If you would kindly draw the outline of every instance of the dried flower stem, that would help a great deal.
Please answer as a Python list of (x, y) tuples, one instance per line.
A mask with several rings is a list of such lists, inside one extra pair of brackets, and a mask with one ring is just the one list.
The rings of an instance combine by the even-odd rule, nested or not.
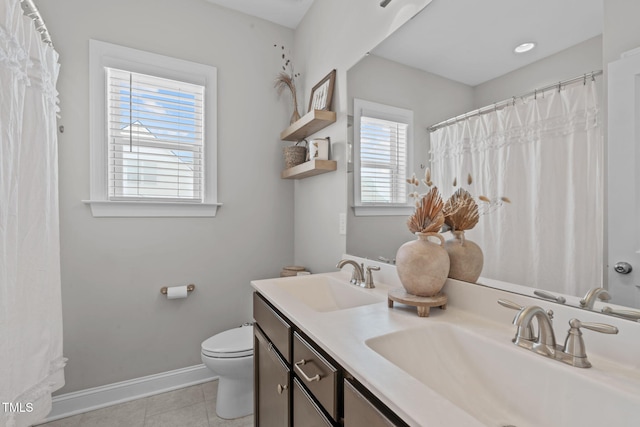
[(479, 209), (477, 204), (470, 193), (464, 189), (460, 188), (448, 199), (444, 206), (445, 223), (453, 230), (462, 230), (462, 231), (471, 229), (478, 223), (479, 217)]
[(444, 216), (442, 211), (444, 204), (438, 191), (437, 187), (433, 187), (417, 204), (415, 212), (409, 219), (407, 223), (409, 229), (412, 233), (423, 232), (438, 232), (444, 223)]

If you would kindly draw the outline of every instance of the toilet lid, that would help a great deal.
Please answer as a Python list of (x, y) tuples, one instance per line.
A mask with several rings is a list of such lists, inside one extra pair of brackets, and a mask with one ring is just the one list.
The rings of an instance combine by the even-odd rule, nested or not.
[(245, 326), (228, 330), (215, 335), (209, 338), (202, 343), (202, 353), (207, 356), (222, 358), (235, 358), (253, 355), (253, 328)]

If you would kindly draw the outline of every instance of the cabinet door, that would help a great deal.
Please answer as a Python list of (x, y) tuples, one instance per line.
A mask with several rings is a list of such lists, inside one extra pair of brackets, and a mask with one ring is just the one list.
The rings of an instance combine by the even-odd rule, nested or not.
[(332, 427), (333, 425), (323, 413), (303, 387), (298, 381), (298, 379), (293, 379), (293, 427)]
[(256, 326), (254, 332), (254, 371), (255, 427), (290, 427), (290, 370), (277, 353), (272, 345)]
[(353, 386), (349, 381), (345, 380), (344, 383), (344, 427), (394, 427), (400, 425), (393, 422), (387, 417)]

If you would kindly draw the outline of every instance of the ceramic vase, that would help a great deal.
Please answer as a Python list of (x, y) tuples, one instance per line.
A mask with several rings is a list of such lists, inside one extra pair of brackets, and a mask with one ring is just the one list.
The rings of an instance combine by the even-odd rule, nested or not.
[(298, 107), (296, 90), (295, 85), (291, 87), (291, 91), (293, 102), (293, 111), (292, 116), (290, 120), (290, 125), (292, 125), (301, 118), (301, 117), (298, 111)]
[(297, 108), (297, 103), (294, 108), (295, 108), (292, 114), (292, 116), (290, 120), (290, 125), (294, 124), (297, 121), (301, 118)]
[(450, 266), (449, 277), (455, 279), (473, 283), (477, 281), (480, 276), (483, 266), (483, 253), (480, 247), (475, 243), (465, 238), (464, 231), (453, 231), (453, 238), (446, 241), (444, 247), (450, 258)]
[[(396, 261), (397, 272), (403, 286), (407, 293), (418, 296), (429, 297), (437, 295), (443, 287), (448, 276), (450, 264), (449, 256), (444, 248), (444, 238), (438, 233), (416, 233), (417, 239), (404, 244), (397, 250)], [(438, 244), (428, 238), (438, 239)]]

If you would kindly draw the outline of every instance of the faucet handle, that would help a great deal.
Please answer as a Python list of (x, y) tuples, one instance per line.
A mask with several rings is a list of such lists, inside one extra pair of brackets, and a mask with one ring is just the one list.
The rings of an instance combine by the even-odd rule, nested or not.
[[(521, 310), (525, 308), (524, 306), (521, 306), (509, 300), (501, 299), (500, 299), (496, 301), (501, 305), (507, 308), (509, 308), (515, 310)], [(546, 310), (546, 312), (550, 320), (552, 320), (554, 316), (554, 312), (551, 310)]]
[(606, 306), (601, 309), (602, 313), (610, 314), (632, 320), (636, 321), (636, 320), (640, 321), (640, 311), (634, 310), (621, 310), (615, 309), (609, 306)]
[(619, 331), (617, 327), (611, 325), (600, 323), (582, 322), (574, 318), (569, 321), (570, 326), (573, 328), (584, 328), (598, 332), (602, 333), (611, 334), (617, 334)]
[(375, 288), (372, 271), (379, 271), (381, 267), (377, 266), (368, 266), (367, 265), (366, 270), (365, 288)]
[(577, 319), (574, 318), (569, 321), (570, 328), (565, 341), (563, 352), (565, 356), (563, 361), (577, 367), (588, 368), (592, 366), (587, 358), (585, 345), (580, 328), (584, 328), (602, 333), (613, 334), (617, 334), (619, 329), (614, 326), (601, 323), (584, 323)]
[(515, 310), (522, 310), (524, 307), (509, 300), (502, 299), (498, 299), (497, 302), (501, 305), (507, 308), (509, 308)]
[(532, 293), (537, 296), (546, 299), (557, 302), (558, 303), (563, 304), (567, 301), (566, 300), (565, 298), (561, 296), (557, 296), (551, 293), (541, 290), (536, 290)]

